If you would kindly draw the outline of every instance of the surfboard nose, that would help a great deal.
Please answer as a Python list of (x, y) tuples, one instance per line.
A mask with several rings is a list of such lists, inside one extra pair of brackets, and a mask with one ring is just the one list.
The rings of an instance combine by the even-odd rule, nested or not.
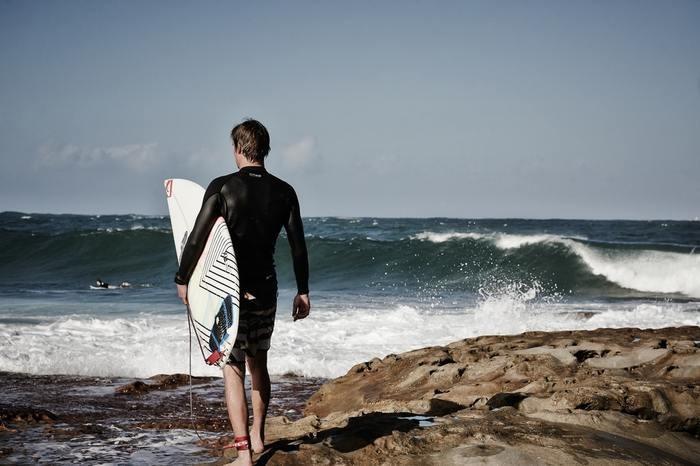
[(167, 179), (165, 180), (164, 181), (164, 185), (166, 193), (166, 197), (170, 198), (172, 195), (172, 191), (173, 179)]

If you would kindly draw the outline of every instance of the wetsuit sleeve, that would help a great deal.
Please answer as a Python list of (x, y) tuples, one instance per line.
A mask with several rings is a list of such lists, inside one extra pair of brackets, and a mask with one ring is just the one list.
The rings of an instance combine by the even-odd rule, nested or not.
[(293, 263), (297, 286), (297, 290), (299, 294), (308, 294), (309, 290), (308, 286), (309, 272), (308, 257), (298, 199), (295, 192), (292, 189), (291, 198), (291, 207), (289, 216), (285, 224), (285, 228), (292, 255)]
[(192, 230), (189, 235), (183, 250), (179, 268), (175, 276), (175, 282), (183, 285), (188, 284), (190, 278), (195, 268), (199, 258), (205, 246), (210, 232), (217, 218), (222, 215), (222, 209), (223, 205), (220, 192), (220, 187), (218, 183), (212, 182), (205, 193), (203, 203)]

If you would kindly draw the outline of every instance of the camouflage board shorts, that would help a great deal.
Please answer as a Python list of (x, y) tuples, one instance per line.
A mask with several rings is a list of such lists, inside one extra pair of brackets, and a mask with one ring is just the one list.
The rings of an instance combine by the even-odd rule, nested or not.
[(276, 311), (276, 296), (272, 299), (265, 300), (257, 298), (249, 299), (243, 295), (240, 300), (240, 313), (237, 337), (233, 348), (229, 357), (229, 363), (244, 363), (246, 355), (253, 357), (259, 351), (265, 351), (269, 350), (274, 326)]

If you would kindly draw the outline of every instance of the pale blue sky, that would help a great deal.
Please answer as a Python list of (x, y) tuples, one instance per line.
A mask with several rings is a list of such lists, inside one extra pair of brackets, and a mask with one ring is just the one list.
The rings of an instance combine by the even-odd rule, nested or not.
[(304, 215), (580, 218), (696, 218), (700, 208), (700, 1), (466, 2), (247, 2), (93, 1), (0, 1), (0, 210), (89, 213), (167, 213), (161, 179), (182, 176), (206, 185), (211, 178), (234, 170), (227, 133), (246, 116), (258, 118), (269, 128), (273, 142), (267, 168), (297, 187)]

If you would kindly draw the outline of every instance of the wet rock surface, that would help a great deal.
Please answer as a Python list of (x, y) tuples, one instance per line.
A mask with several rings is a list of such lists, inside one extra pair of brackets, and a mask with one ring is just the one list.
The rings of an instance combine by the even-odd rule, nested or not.
[[(97, 464), (191, 464), (201, 461), (209, 461), (222, 454), (216, 442), (224, 432), (231, 431), (223, 396), (223, 379), (213, 377), (193, 377), (194, 424), (190, 416), (189, 393), (189, 378), (186, 374), (159, 375), (144, 379), (42, 375), (0, 372), (0, 464), (33, 464), (38, 462), (52, 464), (74, 463)], [(305, 400), (322, 384), (323, 380), (298, 377), (277, 377), (272, 380), (274, 396), (270, 408), (270, 416), (284, 415), (292, 419), (301, 418)], [(204, 440), (200, 441), (194, 431), (193, 424)]]
[[(166, 390), (176, 388), (187, 385), (189, 386), (190, 380), (189, 376), (185, 374), (160, 374), (155, 376), (149, 377), (146, 381), (142, 380), (138, 380), (119, 386), (115, 389), (115, 393), (120, 394), (144, 394), (154, 390)], [(210, 377), (192, 377), (192, 385), (211, 382), (213, 379)]]
[[(293, 421), (282, 416), (267, 419), (267, 450), (256, 464), (282, 465), (323, 464), (371, 465), (556, 464), (698, 464), (700, 460), (700, 327), (684, 327), (652, 330), (628, 329), (600, 329), (592, 331), (530, 332), (513, 336), (486, 336), (374, 359), (354, 366), (346, 375), (328, 382), (308, 399), (302, 420)], [(224, 457), (216, 462), (222, 464), (231, 459)]]

